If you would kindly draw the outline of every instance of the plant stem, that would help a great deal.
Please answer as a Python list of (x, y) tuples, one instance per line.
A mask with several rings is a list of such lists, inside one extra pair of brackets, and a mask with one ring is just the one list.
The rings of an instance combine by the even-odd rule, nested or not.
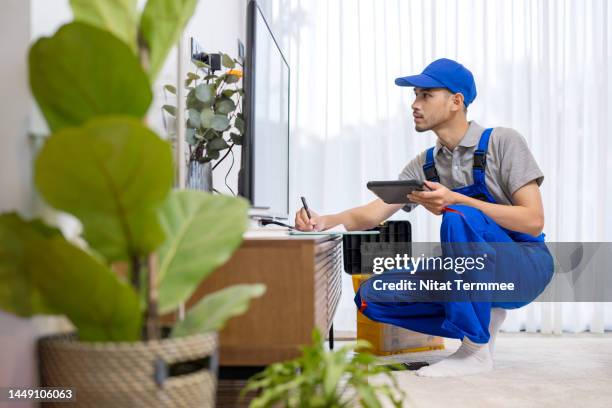
[(140, 275), (141, 263), (140, 259), (137, 255), (133, 255), (130, 257), (131, 261), (131, 283), (135, 290), (139, 292), (140, 284)]
[(146, 339), (149, 340), (159, 339), (158, 304), (157, 281), (157, 255), (153, 253), (148, 256), (147, 261), (148, 266), (147, 299), (146, 324)]

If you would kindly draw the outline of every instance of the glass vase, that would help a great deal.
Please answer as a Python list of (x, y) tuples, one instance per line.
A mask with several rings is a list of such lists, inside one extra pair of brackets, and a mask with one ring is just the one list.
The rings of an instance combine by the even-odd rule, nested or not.
[(210, 162), (202, 163), (195, 160), (190, 160), (187, 165), (186, 188), (196, 190), (211, 192), (213, 188), (212, 177), (212, 166)]

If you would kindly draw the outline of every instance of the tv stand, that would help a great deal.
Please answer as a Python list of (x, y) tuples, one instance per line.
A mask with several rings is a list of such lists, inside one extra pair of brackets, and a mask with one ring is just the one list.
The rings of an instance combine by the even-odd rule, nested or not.
[[(247, 313), (230, 320), (219, 336), (221, 366), (254, 367), (294, 358), (300, 355), (299, 347), (311, 343), (311, 334), (315, 327), (324, 335), (331, 331), (333, 319), (341, 295), (342, 251), (342, 240), (339, 235), (325, 236), (286, 236), (267, 236), (246, 238), (230, 260), (205, 280), (188, 303), (188, 308), (204, 295), (234, 284), (247, 283), (262, 283), (266, 285), (266, 293), (261, 297), (252, 301)], [(330, 344), (333, 348), (333, 335), (330, 335)]]

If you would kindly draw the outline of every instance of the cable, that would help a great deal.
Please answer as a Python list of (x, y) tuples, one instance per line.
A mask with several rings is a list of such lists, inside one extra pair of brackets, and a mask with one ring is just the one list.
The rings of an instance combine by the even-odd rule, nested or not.
[(236, 195), (229, 185), (227, 183), (227, 178), (233, 167), (234, 163), (234, 154), (230, 149), (232, 161), (230, 166), (225, 176), (224, 182), (226, 187), (231, 191), (232, 195), (236, 196)]
[(262, 226), (267, 226), (265, 225), (273, 224), (281, 226), (286, 227), (293, 230), (295, 229), (295, 227), (278, 221), (266, 219), (260, 219), (259, 221)]

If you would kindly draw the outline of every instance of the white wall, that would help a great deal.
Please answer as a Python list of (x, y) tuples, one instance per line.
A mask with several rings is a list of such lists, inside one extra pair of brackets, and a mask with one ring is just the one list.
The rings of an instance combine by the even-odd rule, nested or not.
[[(30, 3), (22, 0), (8, 0), (3, 2), (3, 11), (0, 15), (0, 50), (2, 50), (2, 62), (0, 66), (0, 94), (3, 101), (0, 113), (0, 212), (17, 210), (28, 215), (32, 208), (31, 159), (28, 138), (28, 115), (31, 102), (27, 90), (27, 47), (30, 40)], [(0, 312), (0, 379), (0, 386), (32, 384), (35, 380), (34, 358), (12, 359), (9, 356), (20, 355), (30, 356), (34, 353), (33, 326), (27, 321)], [(15, 341), (18, 337), (22, 341)]]
[(0, 187), (0, 212), (17, 209), (29, 214), (31, 210), (31, 157), (27, 135), (30, 100), (27, 90), (27, 47), (30, 37), (30, 6), (27, 1), (19, 0), (8, 0), (3, 2), (3, 10), (0, 16), (0, 50), (2, 50), (2, 62), (0, 66), (0, 94), (2, 98), (2, 109), (0, 109)]

